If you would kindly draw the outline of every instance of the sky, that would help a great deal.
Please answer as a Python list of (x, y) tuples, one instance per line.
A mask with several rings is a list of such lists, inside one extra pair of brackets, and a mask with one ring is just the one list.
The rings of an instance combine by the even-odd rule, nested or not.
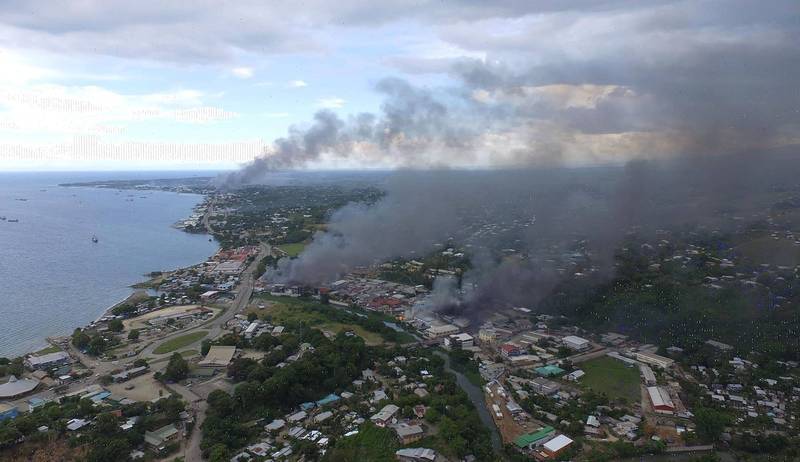
[(235, 168), (260, 156), (271, 159), (266, 167), (301, 168), (490, 167), (556, 163), (580, 165), (682, 154), (706, 155), (794, 145), (800, 140), (800, 22), (800, 3), (792, 1), (636, 1), (620, 0), (424, 1), (222, 1), (8, 0), (0, 3), (0, 170), (43, 170)]

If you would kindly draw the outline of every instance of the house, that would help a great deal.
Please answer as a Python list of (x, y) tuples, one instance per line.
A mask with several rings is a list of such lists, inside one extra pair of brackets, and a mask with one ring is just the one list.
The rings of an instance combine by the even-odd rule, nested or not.
[(393, 417), (398, 411), (399, 407), (393, 404), (388, 404), (382, 408), (379, 412), (372, 416), (370, 419), (376, 426), (383, 427), (390, 423)]
[(424, 435), (424, 431), (420, 425), (415, 425), (401, 424), (394, 427), (398, 438), (403, 445), (407, 445), (417, 441), (421, 439)]
[(264, 429), (269, 432), (282, 430), (281, 429), (285, 426), (286, 422), (286, 421), (282, 419), (275, 419), (270, 423), (266, 425), (265, 425)]
[(308, 415), (305, 411), (300, 411), (287, 417), (287, 421), (291, 423), (301, 422), (299, 421), (305, 420)]
[(395, 454), (398, 461), (405, 462), (431, 462), (435, 461), (437, 456), (435, 451), (433, 449), (423, 448), (406, 448), (395, 451)]
[(31, 370), (42, 370), (67, 364), (71, 362), (71, 357), (65, 352), (60, 351), (51, 353), (40, 356), (29, 356), (24, 361), (24, 365)]
[(562, 342), (564, 346), (572, 350), (577, 351), (582, 351), (591, 348), (591, 343), (587, 340), (580, 337), (570, 335), (562, 338)]
[(574, 441), (564, 435), (559, 435), (554, 438), (543, 444), (544, 453), (553, 458), (557, 457), (561, 453), (567, 449)]
[(74, 418), (67, 422), (67, 430), (72, 431), (77, 431), (90, 423), (87, 420)]
[(705, 342), (705, 344), (720, 352), (727, 352), (731, 351), (735, 348), (728, 344), (723, 343), (715, 340), (710, 339)]
[(164, 449), (169, 442), (178, 438), (179, 430), (172, 424), (168, 424), (152, 432), (146, 430), (144, 439), (147, 444), (153, 448), (160, 451)]
[(667, 390), (661, 387), (651, 386), (646, 388), (647, 389), (651, 403), (655, 411), (666, 413), (673, 413), (675, 410), (675, 406)]
[(319, 414), (314, 417), (314, 422), (317, 423), (321, 423), (333, 416), (333, 412), (329, 411), (326, 411)]

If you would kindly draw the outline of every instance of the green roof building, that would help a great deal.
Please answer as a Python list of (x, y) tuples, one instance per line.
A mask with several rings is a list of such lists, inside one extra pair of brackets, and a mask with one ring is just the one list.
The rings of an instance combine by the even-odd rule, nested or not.
[(547, 377), (552, 377), (561, 375), (566, 371), (554, 365), (548, 365), (541, 367), (535, 369), (536, 373), (542, 376)]
[(550, 426), (546, 426), (536, 432), (532, 433), (525, 434), (520, 436), (514, 440), (514, 444), (520, 448), (524, 448), (528, 447), (533, 444), (546, 438), (553, 433), (554, 433), (555, 429)]

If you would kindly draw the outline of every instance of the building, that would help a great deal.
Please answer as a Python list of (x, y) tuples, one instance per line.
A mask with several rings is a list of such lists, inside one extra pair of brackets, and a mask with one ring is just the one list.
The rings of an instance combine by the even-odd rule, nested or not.
[(432, 339), (439, 338), (448, 336), (459, 332), (459, 328), (457, 326), (450, 324), (441, 324), (439, 325), (433, 325), (425, 331), (425, 337)]
[(564, 435), (559, 435), (543, 444), (544, 453), (551, 457), (556, 457), (568, 448), (574, 441)]
[(388, 404), (382, 408), (379, 412), (372, 416), (370, 419), (376, 426), (381, 427), (385, 427), (391, 422), (393, 417), (398, 411), (399, 407), (393, 404)]
[(145, 374), (148, 370), (148, 366), (140, 366), (142, 367), (137, 367), (127, 370), (121, 372), (117, 374), (112, 375), (113, 382), (123, 382), (141, 375)]
[(42, 370), (67, 364), (72, 361), (67, 352), (59, 351), (57, 352), (51, 353), (40, 356), (29, 356), (24, 361), (24, 365), (31, 370)]
[(492, 328), (483, 328), (479, 330), (478, 335), (479, 341), (484, 344), (490, 344), (494, 343), (497, 339), (497, 332)]
[(458, 334), (453, 334), (449, 336), (444, 338), (444, 346), (450, 349), (454, 348), (458, 349), (471, 348), (474, 344), (474, 340), (472, 336), (466, 333), (460, 333)]
[(721, 352), (731, 352), (734, 348), (733, 346), (714, 340), (709, 339), (704, 344), (708, 345), (714, 349)]
[(431, 462), (435, 461), (437, 456), (435, 451), (433, 449), (423, 448), (406, 448), (395, 451), (395, 454), (398, 461), (403, 462)]
[(651, 386), (647, 388), (651, 404), (656, 412), (673, 413), (675, 410), (675, 406), (667, 390), (661, 387)]
[(560, 389), (560, 385), (556, 382), (543, 378), (539, 377), (531, 380), (530, 383), (531, 386), (535, 392), (546, 395), (550, 395), (556, 393)]
[(556, 377), (562, 375), (566, 371), (555, 365), (549, 365), (541, 367), (535, 369), (536, 373), (543, 377)]
[(657, 383), (655, 375), (650, 367), (646, 365), (642, 364), (640, 367), (641, 374), (644, 381), (647, 386), (653, 386)]
[(585, 375), (585, 372), (579, 369), (576, 370), (566, 375), (565, 378), (569, 381), (577, 381)]
[(403, 445), (407, 445), (422, 439), (424, 435), (424, 431), (420, 425), (416, 425), (400, 424), (395, 427), (396, 434), (399, 440)]
[(591, 347), (591, 343), (587, 340), (580, 337), (570, 335), (562, 338), (562, 343), (568, 348), (575, 351), (581, 351), (589, 349)]
[(533, 433), (523, 434), (514, 440), (514, 444), (521, 449), (531, 448), (540, 445), (548, 440), (555, 432), (555, 428), (547, 426)]
[(6, 420), (13, 419), (17, 417), (19, 413), (17, 407), (10, 405), (11, 404), (0, 403), (0, 422)]
[(208, 352), (203, 360), (198, 362), (198, 366), (205, 367), (227, 367), (231, 361), (236, 351), (236, 346), (216, 346), (211, 346)]
[(525, 353), (525, 350), (521, 347), (517, 345), (509, 343), (506, 343), (502, 345), (501, 344), (500, 349), (501, 355), (506, 358), (508, 358), (521, 355)]
[(653, 353), (641, 352), (634, 353), (634, 357), (636, 360), (646, 364), (664, 369), (671, 367), (674, 363), (673, 359), (658, 355)]
[(33, 391), (40, 383), (38, 380), (25, 378), (19, 379), (12, 375), (5, 384), (0, 385), (0, 399), (8, 399), (18, 397), (24, 395)]
[(173, 424), (169, 424), (158, 429), (152, 432), (148, 431), (145, 432), (144, 441), (150, 446), (159, 451), (163, 450), (169, 442), (178, 438), (179, 432), (177, 428)]

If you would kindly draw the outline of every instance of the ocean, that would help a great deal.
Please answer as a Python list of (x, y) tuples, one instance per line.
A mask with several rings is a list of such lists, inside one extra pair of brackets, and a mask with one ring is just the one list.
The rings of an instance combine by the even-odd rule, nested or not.
[[(202, 201), (203, 196), (153, 191), (120, 191), (109, 189), (57, 186), (61, 183), (122, 179), (172, 178), (210, 175), (204, 172), (83, 172), (49, 173), (0, 173), (0, 216), (7, 220), (0, 220), (0, 357), (13, 357), (44, 347), (46, 337), (66, 334), (96, 319), (109, 307), (132, 293), (131, 285), (146, 279), (146, 274), (152, 271), (173, 269), (200, 263), (216, 251), (217, 242), (209, 242), (209, 236), (186, 233), (172, 227), (175, 222), (190, 215), (193, 207)], [(97, 236), (98, 242), (92, 243), (92, 236)]]

